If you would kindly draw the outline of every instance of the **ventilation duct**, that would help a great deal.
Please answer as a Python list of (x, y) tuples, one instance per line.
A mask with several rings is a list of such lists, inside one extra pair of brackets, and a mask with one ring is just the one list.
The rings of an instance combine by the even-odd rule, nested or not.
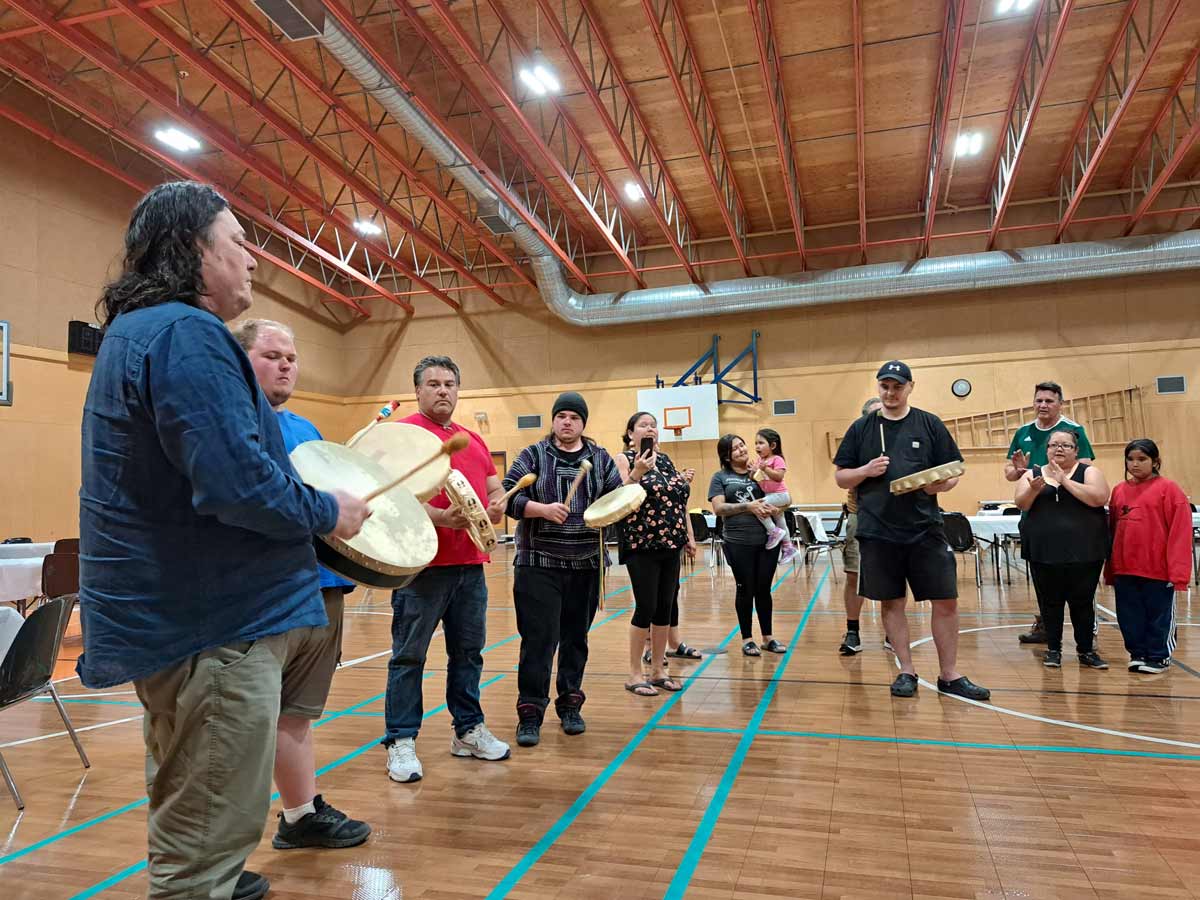
[[(528, 255), (544, 302), (558, 317), (578, 326), (602, 326), (921, 296), (1200, 268), (1200, 235), (1198, 231), (933, 258), (914, 262), (883, 263), (776, 277), (757, 277), (618, 292), (582, 294), (572, 289), (555, 254), (506, 202), (500, 200), (449, 137), (428, 121), (350, 35), (345, 34), (333, 16), (327, 16), (319, 40), (404, 129), (442, 165), (448, 167), (490, 220), (484, 223), (495, 233), (510, 233)], [(302, 0), (261, 0), (260, 8), (289, 6)]]

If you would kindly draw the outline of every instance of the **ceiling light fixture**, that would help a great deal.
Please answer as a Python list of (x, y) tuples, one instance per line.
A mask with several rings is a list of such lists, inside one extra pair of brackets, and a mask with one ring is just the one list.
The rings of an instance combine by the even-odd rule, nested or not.
[(556, 94), (561, 91), (562, 85), (539, 48), (536, 48), (531, 57), (518, 71), (518, 75), (523, 84), (536, 96), (544, 96), (548, 94)]
[(632, 202), (638, 202), (644, 199), (644, 192), (641, 186), (636, 183), (631, 181), (627, 181), (624, 186), (624, 192), (627, 198)]
[(982, 132), (973, 132), (961, 133), (957, 138), (955, 144), (955, 153), (956, 157), (966, 157), (977, 156), (982, 151), (983, 145), (983, 136)]
[(997, 14), (1002, 15), (1006, 14), (1012, 11), (1015, 5), (1015, 0), (998, 0), (996, 8)]
[(370, 236), (376, 236), (383, 233), (383, 229), (374, 223), (368, 220), (356, 220), (353, 226), (359, 233)]
[(154, 137), (164, 144), (180, 152), (191, 152), (199, 149), (201, 145), (197, 139), (183, 131), (172, 126), (164, 129), (155, 130)]

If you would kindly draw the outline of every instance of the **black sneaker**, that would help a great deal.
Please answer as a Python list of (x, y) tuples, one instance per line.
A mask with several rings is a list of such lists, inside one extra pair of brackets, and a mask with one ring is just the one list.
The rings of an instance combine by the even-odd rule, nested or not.
[(1170, 665), (1170, 660), (1160, 659), (1148, 659), (1140, 665), (1137, 671), (1148, 674), (1158, 674), (1166, 671)]
[(990, 691), (973, 683), (964, 675), (952, 681), (945, 681), (939, 677), (937, 683), (939, 692), (981, 702), (990, 699)]
[(315, 812), (307, 814), (293, 824), (288, 824), (280, 812), (278, 831), (272, 841), (272, 847), (281, 850), (307, 847), (346, 848), (357, 846), (365, 842), (371, 831), (371, 826), (364, 822), (350, 819), (346, 814), (326, 803), (320, 794), (313, 799)]
[(839, 648), (839, 653), (844, 656), (851, 656), (862, 651), (862, 645), (859, 633), (854, 631), (847, 631)]
[(1029, 632), (1020, 634), (1018, 638), (1021, 644), (1043, 644), (1047, 642), (1045, 630), (1040, 618), (1035, 621)]
[(1044, 652), (1043, 665), (1048, 668), (1061, 668), (1062, 662), (1062, 655), (1060, 650), (1048, 650)]
[(541, 712), (535, 705), (518, 706), (519, 720), (516, 735), (518, 745), (524, 747), (530, 747), (538, 745), (540, 741), (540, 730), (542, 719)]
[(586, 732), (586, 724), (580, 712), (578, 707), (570, 706), (561, 708), (558, 712), (561, 722), (562, 731), (569, 735), (578, 735)]
[(1127, 666), (1127, 670), (1130, 672), (1138, 672), (1145, 662), (1141, 657), (1132, 657)]
[(892, 684), (890, 689), (892, 696), (901, 697), (914, 697), (918, 688), (918, 681), (915, 675), (901, 672), (896, 678)]
[(232, 894), (232, 900), (259, 900), (267, 894), (271, 883), (263, 875), (244, 869), (239, 876)]
[(1108, 663), (1095, 651), (1091, 651), (1086, 653), (1081, 653), (1078, 658), (1081, 666), (1101, 670), (1105, 670), (1109, 668)]

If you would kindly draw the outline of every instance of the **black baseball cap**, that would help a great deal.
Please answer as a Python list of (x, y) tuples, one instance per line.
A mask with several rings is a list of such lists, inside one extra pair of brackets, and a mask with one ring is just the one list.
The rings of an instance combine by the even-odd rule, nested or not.
[(892, 379), (902, 384), (908, 383), (912, 381), (911, 369), (904, 362), (897, 360), (891, 360), (882, 365), (877, 374), (877, 380)]

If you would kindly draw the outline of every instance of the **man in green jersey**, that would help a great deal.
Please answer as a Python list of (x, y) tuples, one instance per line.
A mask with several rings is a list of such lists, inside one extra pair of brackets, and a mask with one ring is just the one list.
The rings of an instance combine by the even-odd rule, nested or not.
[[(1061, 386), (1055, 382), (1045, 381), (1036, 385), (1033, 404), (1036, 412), (1035, 420), (1020, 427), (1014, 435), (1008, 450), (1004, 474), (1008, 482), (1018, 481), (1029, 467), (1046, 465), (1047, 459), (1047, 444), (1050, 434), (1056, 430), (1070, 430), (1077, 436), (1079, 462), (1092, 463), (1095, 454), (1088, 440), (1084, 427), (1062, 415), (1063, 392)], [(1038, 597), (1039, 612), (1030, 632), (1019, 635), (1020, 643), (1046, 643), (1040, 612), (1042, 599)]]

